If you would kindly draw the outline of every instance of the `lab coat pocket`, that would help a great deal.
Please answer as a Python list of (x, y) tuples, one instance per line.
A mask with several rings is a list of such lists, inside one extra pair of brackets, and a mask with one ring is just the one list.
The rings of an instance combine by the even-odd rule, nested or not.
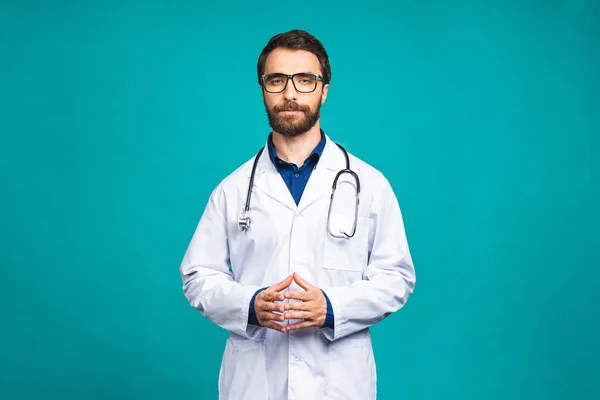
[(254, 398), (267, 398), (266, 362), (265, 355), (265, 347), (264, 340), (255, 340), (242, 338), (232, 335), (227, 340), (223, 357), (221, 368), (219, 375), (219, 399), (226, 399), (230, 400)]
[(362, 400), (374, 400), (376, 397), (376, 390), (377, 382), (374, 358), (372, 349), (371, 342), (368, 338), (363, 337), (359, 338), (346, 338), (332, 343), (329, 353), (329, 361), (327, 377), (327, 399)]
[(330, 223), (328, 228), (325, 233), (323, 253), (323, 268), (334, 270), (361, 271), (365, 267), (367, 263), (369, 228), (369, 218), (358, 216), (356, 224), (356, 230), (353, 236), (349, 238), (343, 237), (335, 237), (330, 234), (330, 230), (335, 236), (343, 236), (340, 232), (352, 233), (354, 221), (354, 216), (340, 215), (331, 214)]

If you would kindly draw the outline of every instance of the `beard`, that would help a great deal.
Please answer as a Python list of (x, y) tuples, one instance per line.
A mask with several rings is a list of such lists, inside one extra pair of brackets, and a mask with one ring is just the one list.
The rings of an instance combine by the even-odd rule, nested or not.
[[(320, 102), (313, 111), (308, 105), (299, 105), (294, 102), (286, 102), (281, 105), (274, 106), (270, 111), (265, 105), (270, 126), (275, 131), (287, 137), (293, 137), (301, 135), (311, 129), (319, 119), (320, 115)], [(283, 111), (301, 111), (302, 114), (298, 115), (279, 115), (278, 112)]]

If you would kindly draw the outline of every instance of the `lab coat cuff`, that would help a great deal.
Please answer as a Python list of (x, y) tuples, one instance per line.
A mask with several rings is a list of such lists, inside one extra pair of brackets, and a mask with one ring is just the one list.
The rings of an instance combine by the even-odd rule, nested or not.
[(339, 323), (339, 318), (332, 317), (340, 314), (339, 305), (335, 296), (335, 294), (332, 298), (331, 294), (328, 295), (324, 293), (331, 293), (332, 289), (323, 288), (322, 290), (325, 295), (328, 305), (328, 312), (331, 312), (333, 323), (330, 327), (328, 323), (321, 328), (324, 336), (330, 341), (337, 340), (336, 333), (339, 329), (338, 327)]
[(247, 338), (252, 339), (257, 339), (259, 335), (262, 328), (261, 326), (251, 325), (248, 320), (249, 318), (249, 310), (250, 304), (253, 298), (257, 291), (262, 288), (259, 286), (245, 286), (245, 290), (246, 292), (243, 299), (241, 311), (242, 325), (242, 330)]
[(260, 289), (255, 292), (251, 299), (249, 307), (248, 306), (249, 310), (248, 322), (249, 324), (259, 326), (255, 309), (255, 300), (258, 294), (262, 291), (266, 289), (266, 287)]
[(327, 304), (326, 313), (326, 318), (324, 323), (323, 328), (328, 328), (333, 329), (334, 327), (334, 316), (332, 306), (330, 301), (326, 293), (322, 289), (322, 292), (326, 300), (326, 306)]

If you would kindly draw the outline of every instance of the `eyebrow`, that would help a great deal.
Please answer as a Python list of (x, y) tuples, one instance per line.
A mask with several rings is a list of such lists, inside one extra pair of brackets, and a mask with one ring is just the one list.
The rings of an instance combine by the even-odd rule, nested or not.
[[(300, 71), (289, 75), (302, 74), (307, 74), (322, 75), (320, 74), (315, 72), (305, 71)], [(265, 71), (264, 75), (280, 74), (287, 75), (288, 75), (288, 74), (281, 72), (276, 72), (266, 73)]]

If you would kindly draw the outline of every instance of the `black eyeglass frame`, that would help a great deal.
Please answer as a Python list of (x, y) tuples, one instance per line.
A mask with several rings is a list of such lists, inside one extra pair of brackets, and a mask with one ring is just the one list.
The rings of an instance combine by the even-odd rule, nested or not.
[[(302, 93), (311, 93), (315, 91), (318, 85), (319, 79), (325, 83), (324, 79), (321, 75), (307, 72), (299, 72), (301, 73), (292, 74), (274, 73), (261, 75), (262, 88), (269, 93), (282, 93), (286, 89), (289, 82), (291, 80), (294, 87), (297, 92)], [(295, 82), (293, 78), (298, 75), (310, 75), (316, 77), (315, 85), (313, 89), (309, 91), (301, 91), (296, 87)], [(265, 82), (265, 78), (269, 76), (273, 76), (274, 75), (284, 77), (287, 79), (285, 84), (283, 88), (279, 91), (269, 91), (266, 87)]]

